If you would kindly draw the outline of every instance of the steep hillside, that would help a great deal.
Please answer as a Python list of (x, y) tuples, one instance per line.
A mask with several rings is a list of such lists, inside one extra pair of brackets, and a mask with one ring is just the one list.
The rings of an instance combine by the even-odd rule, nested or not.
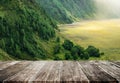
[(42, 59), (43, 60), (47, 59), (58, 60), (75, 60), (88, 59), (91, 57), (100, 57), (100, 53), (99, 49), (95, 48), (94, 46), (90, 46), (86, 49), (82, 47), (79, 45), (77, 45), (71, 41), (66, 39), (61, 36), (57, 27), (56, 22), (59, 23), (71, 23), (76, 20), (81, 19), (88, 19), (93, 16), (94, 12), (93, 8), (93, 4), (91, 1), (85, 0), (37, 0), (37, 4), (35, 0), (0, 0), (0, 60), (13, 60), (11, 59), (20, 60), (38, 60)]
[[(13, 56), (18, 59), (38, 59), (38, 58), (42, 59), (46, 59), (51, 52), (50, 53), (48, 49), (45, 48), (47, 47), (51, 47), (50, 49), (52, 49), (52, 47), (50, 46), (54, 46), (52, 44), (48, 44), (49, 42), (51, 43), (55, 43), (50, 41), (51, 39), (51, 38), (55, 37), (55, 28), (57, 28), (56, 24), (54, 23), (52, 19), (48, 17), (43, 9), (37, 6), (37, 4), (33, 1), (35, 0), (0, 0), (0, 48), (9, 54)], [(47, 41), (46, 42), (46, 43), (43, 42)], [(45, 44), (47, 45), (42, 45)]]
[(50, 16), (59, 23), (71, 23), (76, 20), (85, 19), (89, 19), (94, 16), (95, 11), (94, 7), (95, 9), (94, 5), (95, 7), (93, 0), (36, 0), (45, 10), (49, 16)]

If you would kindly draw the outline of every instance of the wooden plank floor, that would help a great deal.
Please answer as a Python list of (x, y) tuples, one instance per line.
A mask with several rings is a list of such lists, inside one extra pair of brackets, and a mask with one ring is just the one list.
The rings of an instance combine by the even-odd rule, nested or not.
[(107, 61), (8, 61), (6, 62), (0, 62), (0, 83), (105, 83), (119, 83), (120, 81), (120, 61), (113, 62)]

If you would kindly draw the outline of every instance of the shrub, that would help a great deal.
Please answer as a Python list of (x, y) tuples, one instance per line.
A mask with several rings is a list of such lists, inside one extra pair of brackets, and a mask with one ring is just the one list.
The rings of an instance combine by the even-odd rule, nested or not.
[(79, 57), (76, 53), (75, 55), (72, 55), (73, 59), (75, 60), (79, 59)]
[(90, 56), (89, 56), (88, 52), (84, 52), (83, 59), (88, 60)]
[(60, 37), (57, 37), (56, 39), (56, 43), (57, 41), (59, 44), (60, 40)]
[(61, 44), (59, 44), (55, 46), (54, 50), (54, 54), (56, 54), (60, 53), (61, 46), (59, 45)]
[(55, 55), (54, 58), (54, 60), (63, 60), (59, 55)]
[(73, 42), (72, 42), (69, 40), (65, 40), (63, 44), (63, 47), (67, 50), (71, 50), (74, 45)]
[(72, 60), (73, 58), (71, 54), (72, 53), (67, 52), (66, 54), (65, 52), (65, 60)]
[(91, 57), (100, 57), (100, 54), (99, 49), (98, 49), (93, 46), (88, 46), (88, 48), (86, 50)]
[(76, 59), (79, 57), (82, 58), (85, 56), (83, 56), (84, 50), (84, 48), (78, 45), (76, 46), (74, 46), (71, 50), (72, 57), (73, 55), (75, 60)]

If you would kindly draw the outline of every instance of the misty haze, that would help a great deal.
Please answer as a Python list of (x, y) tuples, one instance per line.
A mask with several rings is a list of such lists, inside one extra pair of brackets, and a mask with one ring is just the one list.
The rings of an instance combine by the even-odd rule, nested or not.
[(97, 13), (96, 16), (98, 18), (116, 18), (120, 17), (120, 0), (94, 0), (97, 8), (96, 13)]

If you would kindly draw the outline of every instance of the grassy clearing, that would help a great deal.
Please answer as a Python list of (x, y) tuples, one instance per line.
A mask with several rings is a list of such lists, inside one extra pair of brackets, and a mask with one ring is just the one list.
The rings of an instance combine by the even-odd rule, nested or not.
[(9, 55), (1, 49), (0, 50), (0, 61), (13, 60), (15, 60), (9, 56), (11, 55)]
[[(100, 48), (101, 51), (105, 53), (105, 55), (104, 55), (100, 58), (98, 59), (101, 60), (120, 60), (120, 19), (114, 19), (110, 20), (100, 20), (90, 21), (86, 21), (70, 24), (66, 25), (62, 25), (60, 26), (61, 34), (65, 36), (67, 38), (71, 40), (77, 44), (82, 45), (80, 46), (87, 47), (88, 45), (92, 45), (98, 47), (96, 48)], [(99, 58), (90, 58), (91, 60), (95, 60)]]

